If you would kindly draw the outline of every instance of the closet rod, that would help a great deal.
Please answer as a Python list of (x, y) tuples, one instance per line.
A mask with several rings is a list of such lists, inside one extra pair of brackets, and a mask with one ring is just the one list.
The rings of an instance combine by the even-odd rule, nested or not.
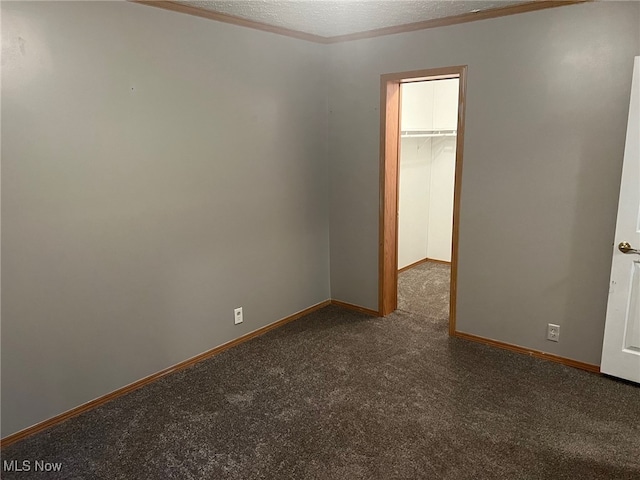
[(409, 138), (414, 137), (436, 137), (457, 136), (457, 130), (406, 130), (401, 132), (401, 137)]

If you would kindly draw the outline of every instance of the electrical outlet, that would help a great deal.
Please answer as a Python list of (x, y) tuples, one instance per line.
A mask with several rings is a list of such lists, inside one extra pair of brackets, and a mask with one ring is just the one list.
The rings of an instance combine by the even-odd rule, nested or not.
[(243, 311), (242, 307), (240, 307), (234, 309), (234, 324), (239, 324), (243, 322)]
[(547, 331), (547, 340), (557, 342), (559, 341), (560, 331), (560, 326), (558, 325), (552, 324), (548, 324)]

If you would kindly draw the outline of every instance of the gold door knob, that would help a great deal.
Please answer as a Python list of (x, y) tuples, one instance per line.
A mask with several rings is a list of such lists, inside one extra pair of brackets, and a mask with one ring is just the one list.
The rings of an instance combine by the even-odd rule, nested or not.
[(618, 245), (618, 249), (623, 253), (628, 254), (640, 254), (640, 250), (635, 249), (631, 247), (631, 245), (627, 242), (622, 242)]

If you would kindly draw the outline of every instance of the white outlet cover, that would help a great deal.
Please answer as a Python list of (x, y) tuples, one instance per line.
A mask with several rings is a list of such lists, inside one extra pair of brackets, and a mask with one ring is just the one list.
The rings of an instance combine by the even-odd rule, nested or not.
[(240, 307), (234, 309), (234, 324), (239, 324), (243, 322), (243, 311), (242, 307)]
[(559, 340), (560, 330), (560, 326), (555, 324), (548, 324), (547, 333), (547, 340), (558, 342)]

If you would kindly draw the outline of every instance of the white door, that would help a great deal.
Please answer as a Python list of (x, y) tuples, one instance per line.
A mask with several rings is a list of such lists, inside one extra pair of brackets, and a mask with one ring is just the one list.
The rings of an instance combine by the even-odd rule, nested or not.
[(640, 58), (635, 56), (630, 106), (625, 146), (621, 187), (619, 202), (611, 276), (601, 367), (603, 373), (640, 383)]

